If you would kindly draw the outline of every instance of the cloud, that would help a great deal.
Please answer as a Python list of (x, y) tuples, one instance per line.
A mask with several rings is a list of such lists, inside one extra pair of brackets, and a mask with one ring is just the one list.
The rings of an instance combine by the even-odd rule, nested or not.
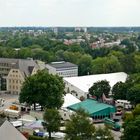
[(34, 26), (111, 26), (132, 25), (140, 25), (140, 18), (139, 20), (140, 12), (140, 0), (0, 0), (0, 20), (1, 18), (0, 26)]

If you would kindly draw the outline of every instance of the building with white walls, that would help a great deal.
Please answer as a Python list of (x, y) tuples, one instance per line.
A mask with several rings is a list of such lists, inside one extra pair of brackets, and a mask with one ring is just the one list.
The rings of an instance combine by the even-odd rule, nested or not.
[(70, 93), (74, 95), (76, 97), (80, 99), (82, 97), (87, 98), (88, 91), (91, 86), (96, 82), (103, 80), (107, 80), (109, 83), (111, 87), (111, 88), (118, 82), (125, 82), (127, 78), (127, 74), (123, 72), (117, 72), (119, 73), (115, 73), (103, 74), (91, 75), (75, 77), (71, 77), (65, 78), (63, 79), (65, 83), (65, 91)]
[(78, 66), (69, 62), (61, 61), (59, 62), (53, 62), (49, 64), (46, 64), (46, 68), (50, 74), (54, 74), (55, 75), (56, 74), (62, 77), (73, 77), (78, 76)]

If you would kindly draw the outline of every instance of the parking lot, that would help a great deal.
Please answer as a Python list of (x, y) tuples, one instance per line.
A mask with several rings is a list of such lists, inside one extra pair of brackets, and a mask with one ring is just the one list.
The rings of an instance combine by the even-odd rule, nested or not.
[[(0, 98), (6, 99), (5, 100), (5, 102), (3, 107), (0, 107), (0, 111), (4, 110), (5, 109), (10, 107), (13, 103), (13, 102), (17, 102), (19, 97), (18, 95), (3, 94), (0, 94)], [(111, 131), (113, 135), (115, 140), (120, 140), (120, 137), (122, 133), (121, 134), (122, 130), (121, 131), (117, 131), (111, 130)], [(101, 128), (105, 126), (104, 125), (103, 123), (98, 123), (94, 124), (96, 128), (101, 127)]]

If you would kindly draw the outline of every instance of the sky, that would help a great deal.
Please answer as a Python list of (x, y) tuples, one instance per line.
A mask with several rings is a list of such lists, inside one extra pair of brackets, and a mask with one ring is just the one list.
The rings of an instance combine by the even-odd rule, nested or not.
[(106, 26), (140, 26), (140, 0), (0, 0), (0, 27), (13, 26), (46, 26), (44, 27), (51, 26), (71, 26), (69, 27), (76, 26), (87, 26), (85, 27), (91, 26), (95, 27)]

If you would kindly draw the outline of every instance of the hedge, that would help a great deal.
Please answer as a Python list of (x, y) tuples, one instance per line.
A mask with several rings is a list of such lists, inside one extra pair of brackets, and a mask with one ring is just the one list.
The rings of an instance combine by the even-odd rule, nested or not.
[(41, 137), (33, 136), (30, 135), (28, 140), (45, 140), (45, 139)]

